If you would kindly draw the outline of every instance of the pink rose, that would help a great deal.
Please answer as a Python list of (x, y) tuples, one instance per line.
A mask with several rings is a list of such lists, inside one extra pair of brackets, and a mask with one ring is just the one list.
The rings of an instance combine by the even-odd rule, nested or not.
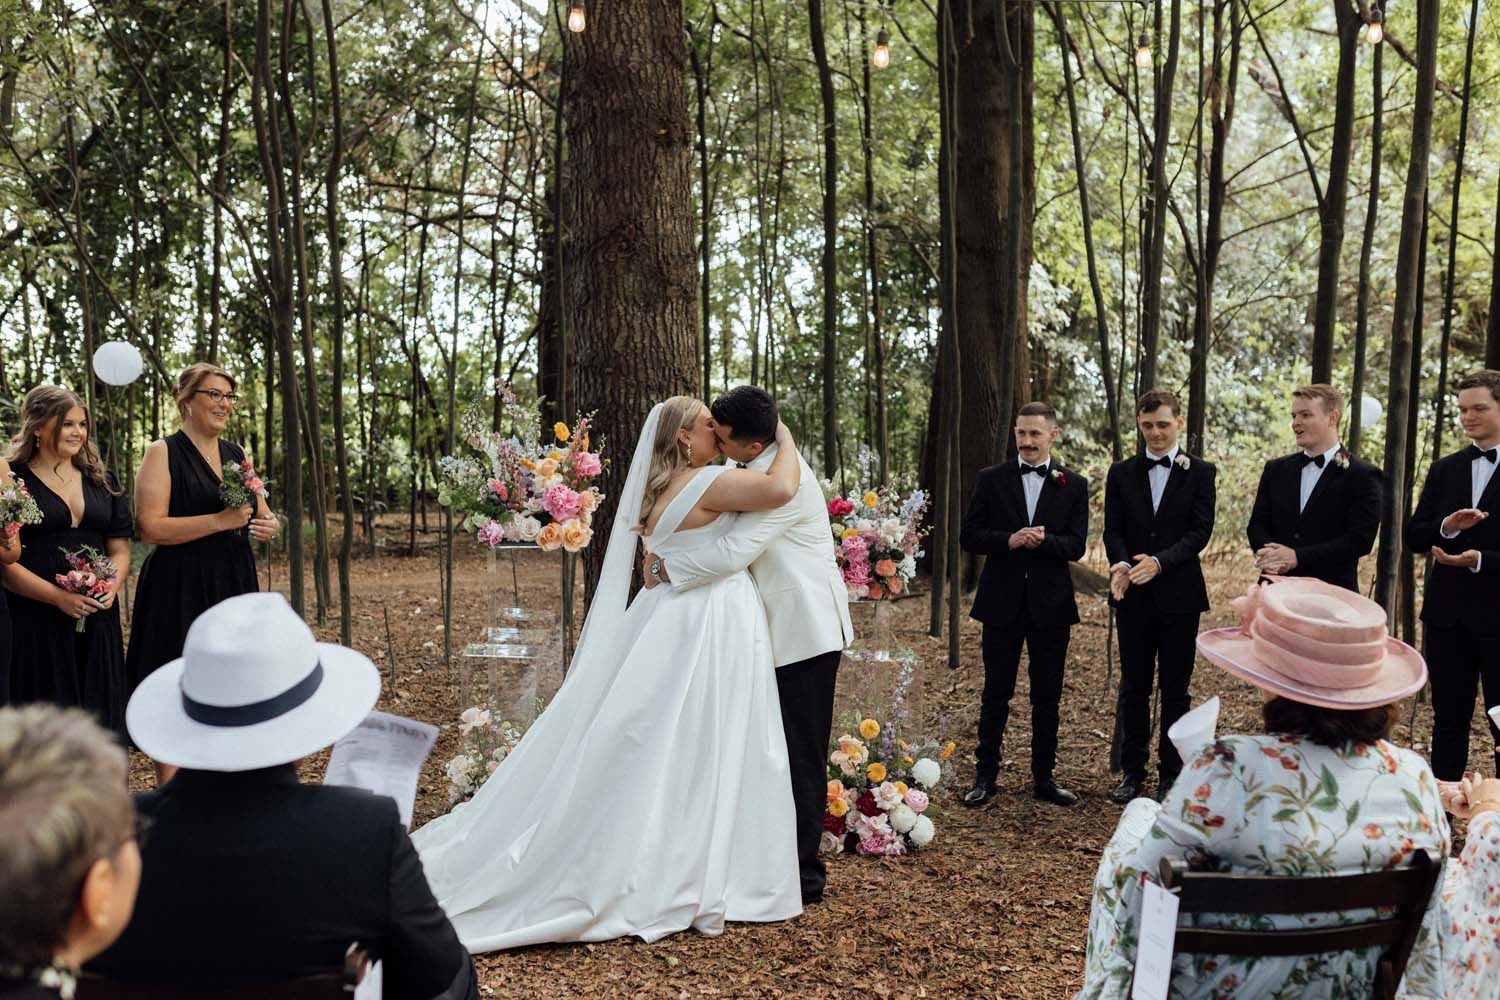
[(487, 485), (491, 492), (502, 501), (508, 500), (508, 489), (502, 480), (495, 478), (490, 480)]
[(841, 546), (843, 553), (847, 556), (865, 556), (868, 551), (868, 545), (865, 539), (858, 535), (851, 535), (841, 540)]
[(543, 497), (543, 506), (555, 521), (562, 522), (576, 518), (581, 510), (581, 500), (578, 493), (564, 485), (557, 485), (548, 488)]
[(905, 804), (920, 816), (929, 806), (929, 797), (927, 793), (919, 789), (911, 788), (906, 793), (904, 797)]
[(490, 520), (480, 527), (477, 533), (477, 541), (492, 548), (504, 541), (504, 527), (499, 521)]
[(602, 463), (597, 453), (585, 452), (577, 452), (573, 458), (573, 469), (576, 474), (583, 477), (592, 477), (600, 474), (602, 470)]
[(10, 522), (5, 525), (4, 532), (7, 537), (13, 537), (20, 532), (22, 525), (20, 522)]
[(256, 476), (252, 476), (246, 480), (245, 485), (247, 489), (256, 494), (263, 495), (265, 492), (265, 486), (263, 480)]
[(884, 835), (876, 832), (859, 841), (857, 848), (859, 854), (867, 856), (880, 856), (887, 853), (887, 841)]

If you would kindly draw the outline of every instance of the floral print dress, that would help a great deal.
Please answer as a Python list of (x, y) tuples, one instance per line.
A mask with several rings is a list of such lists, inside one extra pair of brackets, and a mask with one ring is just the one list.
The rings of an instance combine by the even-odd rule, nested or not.
[[(1425, 995), (1446, 1000), (1494, 1000), (1500, 996), (1500, 811), (1484, 811), (1470, 821), (1462, 854), (1448, 861), (1439, 893), (1443, 910), (1443, 951), (1447, 992)], [(1399, 994), (1401, 1000), (1412, 1000), (1424, 996), (1415, 983), (1406, 984), (1409, 991)]]
[[(1226, 736), (1203, 749), (1186, 767), (1161, 805), (1140, 798), (1129, 805), (1103, 855), (1094, 883), (1084, 986), (1075, 1000), (1126, 1000), (1136, 959), (1143, 879), (1155, 880), (1161, 858), (1180, 855), (1196, 868), (1252, 874), (1308, 877), (1376, 871), (1403, 864), (1418, 847), (1446, 857), (1451, 839), (1432, 773), (1423, 757), (1382, 741), (1335, 750), (1286, 735)], [(1207, 955), (1179, 955), (1174, 958), (1170, 1000), (1366, 1000), (1370, 995), (1379, 950), (1283, 957)], [(1407, 965), (1406, 983), (1415, 992), (1442, 998), (1444, 967), (1439, 938), (1438, 898), (1436, 892)], [(1203, 915), (1190, 918), (1199, 926), (1271, 929), (1344, 924), (1370, 918), (1372, 911), (1367, 909), (1300, 916)]]

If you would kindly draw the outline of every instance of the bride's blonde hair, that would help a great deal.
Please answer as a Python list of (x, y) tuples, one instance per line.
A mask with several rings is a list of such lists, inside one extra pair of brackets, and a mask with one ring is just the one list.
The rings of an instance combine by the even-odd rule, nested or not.
[(679, 395), (669, 398), (662, 403), (642, 500), (639, 523), (634, 530), (638, 534), (645, 534), (647, 521), (656, 502), (678, 472), (689, 465), (688, 456), (678, 439), (678, 433), (683, 430), (690, 430), (705, 405), (694, 396)]

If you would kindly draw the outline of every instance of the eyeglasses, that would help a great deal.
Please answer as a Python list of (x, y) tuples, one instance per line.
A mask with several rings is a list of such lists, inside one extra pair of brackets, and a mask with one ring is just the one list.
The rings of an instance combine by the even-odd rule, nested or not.
[(237, 404), (241, 397), (236, 393), (232, 392), (226, 393), (216, 389), (202, 389), (195, 390), (195, 394), (206, 395), (213, 403), (218, 404), (223, 402), (227, 402), (232, 406)]

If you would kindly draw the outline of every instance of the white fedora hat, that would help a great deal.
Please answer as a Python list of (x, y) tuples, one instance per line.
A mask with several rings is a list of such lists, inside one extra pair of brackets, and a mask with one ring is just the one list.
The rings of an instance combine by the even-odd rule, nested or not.
[(311, 630), (279, 593), (256, 592), (226, 599), (198, 616), (188, 631), (182, 657), (161, 666), (142, 681), (130, 699), (126, 715), (127, 728), (137, 747), (156, 761), (185, 768), (226, 772), (247, 771), (295, 761), (328, 746), (358, 725), (372, 709), (379, 695), (380, 674), (368, 657), (340, 645), (316, 642)]

